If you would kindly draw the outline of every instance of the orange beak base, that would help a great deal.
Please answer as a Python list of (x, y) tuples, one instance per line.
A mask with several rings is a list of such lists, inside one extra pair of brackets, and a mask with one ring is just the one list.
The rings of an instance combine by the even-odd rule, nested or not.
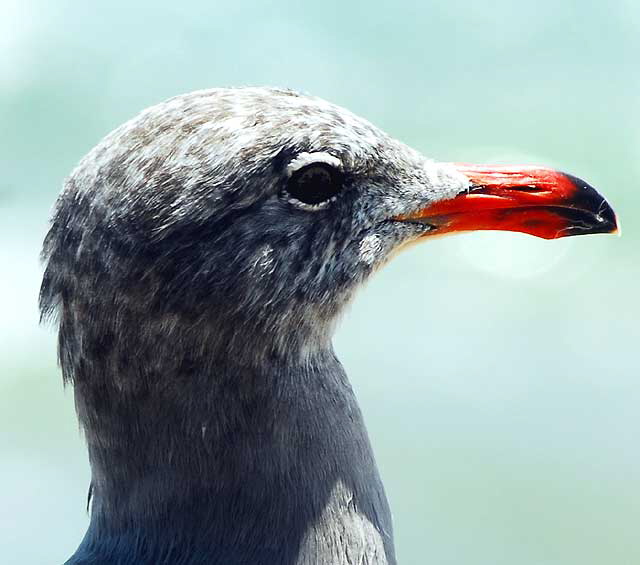
[(439, 201), (413, 213), (396, 217), (402, 221), (416, 221), (430, 225), (433, 229), (424, 235), (440, 235), (448, 233), (481, 230), (496, 230), (520, 232), (547, 239), (586, 234), (605, 233), (617, 233), (618, 221), (610, 205), (595, 189), (580, 179), (552, 169), (537, 166), (453, 164), (459, 171), (469, 178), (470, 185), (468, 190), (451, 199)]

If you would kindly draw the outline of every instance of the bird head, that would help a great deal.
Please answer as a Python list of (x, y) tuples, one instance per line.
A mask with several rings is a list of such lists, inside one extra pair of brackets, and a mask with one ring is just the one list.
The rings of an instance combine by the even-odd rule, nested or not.
[(441, 234), (480, 229), (513, 230), (547, 238), (616, 231), (616, 217), (607, 203), (593, 188), (575, 177), (538, 166), (485, 166), (434, 162), (344, 109), (316, 98), (285, 90), (246, 88), (201, 91), (178, 97), (148, 109), (107, 136), (73, 171), (59, 200), (45, 248), (48, 264), (42, 291), (43, 309), (53, 310), (63, 303), (75, 318), (97, 319), (101, 314), (114, 320), (155, 321), (157, 334), (179, 327), (175, 340), (183, 339), (186, 327), (206, 324), (221, 344), (243, 343), (276, 355), (302, 354), (327, 346), (335, 319), (356, 288), (397, 250), (408, 243)]

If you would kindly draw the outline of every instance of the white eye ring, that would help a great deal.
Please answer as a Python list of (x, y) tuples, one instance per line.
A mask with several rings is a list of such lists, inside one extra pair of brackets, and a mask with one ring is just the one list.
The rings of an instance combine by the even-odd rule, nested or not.
[(289, 203), (303, 210), (310, 211), (315, 211), (323, 209), (328, 207), (332, 203), (336, 201), (338, 197), (334, 196), (317, 204), (311, 204), (305, 203), (295, 198), (291, 197), (288, 200)]
[(297, 171), (306, 166), (317, 163), (323, 163), (331, 166), (339, 170), (343, 169), (342, 162), (337, 157), (325, 152), (311, 152), (313, 153), (304, 152), (299, 154), (287, 165), (286, 172), (288, 178)]

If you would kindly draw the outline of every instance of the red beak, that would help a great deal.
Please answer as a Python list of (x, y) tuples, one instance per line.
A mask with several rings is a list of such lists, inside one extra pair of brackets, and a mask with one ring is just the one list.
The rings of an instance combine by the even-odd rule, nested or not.
[(398, 220), (424, 222), (434, 227), (426, 235), (479, 230), (496, 230), (522, 232), (547, 239), (586, 234), (603, 233), (616, 233), (618, 229), (617, 218), (610, 205), (595, 189), (580, 179), (564, 173), (538, 166), (452, 164), (456, 169), (469, 178), (470, 185), (468, 190), (451, 199), (436, 202), (416, 212), (398, 217)]

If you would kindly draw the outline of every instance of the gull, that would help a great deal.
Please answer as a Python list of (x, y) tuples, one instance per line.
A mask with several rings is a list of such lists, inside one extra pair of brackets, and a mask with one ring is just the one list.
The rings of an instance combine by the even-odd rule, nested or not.
[(573, 235), (616, 232), (618, 222), (609, 204), (589, 184), (575, 177), (539, 165), (480, 165), (434, 162), (346, 110), (317, 98), (281, 88), (208, 89), (176, 97), (147, 109), (105, 137), (72, 171), (56, 204), (43, 252), (45, 268), (40, 297), (43, 318), (54, 318), (58, 329), (59, 361), (64, 380), (73, 385), (78, 418), (85, 435), (91, 467), (90, 525), (69, 565), (394, 565), (396, 561), (390, 510), (356, 398), (330, 342), (337, 320), (360, 286), (396, 252), (406, 245), (440, 235), (473, 230), (511, 230), (549, 239)]

